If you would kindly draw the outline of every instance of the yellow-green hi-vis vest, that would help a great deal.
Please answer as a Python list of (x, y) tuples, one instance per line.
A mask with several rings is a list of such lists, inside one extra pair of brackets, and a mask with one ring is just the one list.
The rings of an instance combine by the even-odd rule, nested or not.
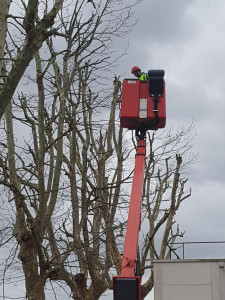
[(141, 81), (147, 81), (149, 78), (148, 73), (141, 73), (140, 77), (138, 79)]

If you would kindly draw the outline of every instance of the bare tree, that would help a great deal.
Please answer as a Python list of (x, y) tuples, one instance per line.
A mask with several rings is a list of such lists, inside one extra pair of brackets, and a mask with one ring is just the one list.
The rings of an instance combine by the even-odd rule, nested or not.
[[(115, 37), (130, 30), (131, 3), (127, 6), (121, 1), (107, 0), (96, 3), (88, 1), (64, 1), (64, 9), (56, 8), (48, 9), (48, 1), (39, 6), (42, 10), (35, 10), (35, 20), (33, 25), (37, 30), (45, 18), (54, 10), (56, 30), (49, 25), (46, 29), (45, 43), (33, 52), (34, 59), (30, 72), (25, 74), (26, 90), (19, 91), (8, 106), (2, 124), (0, 140), (0, 182), (2, 186), (1, 198), (10, 211), (6, 218), (8, 231), (1, 235), (1, 243), (6, 246), (11, 243), (10, 256), (6, 260), (2, 274), (4, 282), (9, 282), (18, 275), (15, 271), (23, 268), (27, 299), (45, 299), (45, 285), (58, 283), (62, 289), (66, 286), (65, 292), (74, 299), (98, 299), (108, 289), (112, 287), (112, 275), (119, 274), (129, 202), (130, 186), (133, 170), (133, 155), (136, 145), (135, 140), (131, 141), (119, 126), (118, 107), (121, 85), (119, 80), (115, 77), (113, 84), (107, 84), (107, 78), (103, 70), (109, 71), (112, 63), (112, 55), (111, 44)], [(140, 245), (141, 267), (141, 277), (148, 268), (152, 269), (153, 258), (165, 258), (171, 250), (166, 247), (168, 243), (174, 241), (180, 231), (173, 232), (174, 217), (182, 201), (190, 196), (190, 191), (185, 189), (186, 179), (180, 176), (186, 164), (190, 164), (192, 160), (184, 161), (189, 150), (190, 138), (187, 132), (181, 131), (174, 135), (170, 132), (166, 138), (155, 134), (147, 136), (149, 153), (146, 163), (145, 189), (143, 203), (143, 239)], [(147, 282), (142, 285), (142, 293), (143, 299), (153, 286), (152, 272)], [(19, 24), (27, 35), (28, 7), (36, 1), (28, 1), (24, 22)], [(155, 244), (155, 239), (163, 231), (161, 247)], [(8, 57), (14, 61), (9, 47), (15, 47), (14, 43), (7, 43)], [(14, 66), (8, 74), (6, 63), (5, 80), (6, 86)], [(25, 55), (22, 41), (18, 53)], [(59, 39), (54, 39), (53, 33), (57, 35)], [(14, 271), (14, 278), (10, 270)]]
[[(55, 139), (52, 121), (55, 115), (55, 111), (50, 119), (46, 110), (43, 121), (49, 123), (42, 127), (43, 131), (35, 123), (39, 121), (38, 117), (34, 118), (24, 97), (20, 99), (24, 114), (23, 122), (27, 123), (31, 128), (33, 136), (32, 147), (28, 144), (23, 148), (26, 158), (17, 152), (14, 142), (13, 135), (11, 106), (8, 106), (6, 116), (8, 154), (3, 160), (8, 162), (2, 183), (12, 191), (16, 209), (16, 220), (14, 232), (20, 246), (19, 257), (22, 263), (24, 272), (28, 299), (45, 299), (44, 290), (45, 283), (48, 279), (52, 280), (63, 281), (69, 286), (74, 299), (99, 299), (100, 295), (110, 286), (109, 269), (113, 266), (112, 253), (116, 255), (117, 248), (113, 232), (118, 225), (115, 219), (115, 215), (119, 197), (118, 191), (121, 181), (122, 129), (119, 133), (119, 141), (112, 139), (116, 136), (114, 124), (115, 111), (117, 99), (113, 100), (110, 120), (104, 138), (102, 133), (94, 135), (91, 117), (92, 112), (90, 99), (86, 99), (87, 92), (83, 82), (81, 89), (81, 113), (74, 112), (75, 107), (65, 108), (64, 102), (60, 105), (57, 118), (54, 122), (57, 127), (58, 135)], [(117, 150), (117, 154), (120, 159), (120, 163), (116, 163), (116, 169), (112, 181), (108, 182), (106, 175), (106, 163), (114, 153), (112, 146)], [(79, 125), (76, 120), (77, 115), (81, 118), (85, 125)], [(68, 123), (59, 118), (67, 116)], [(87, 280), (90, 275), (91, 283), (88, 287)], [(109, 205), (109, 189), (111, 194), (110, 198), (111, 205)], [(16, 162), (15, 153), (20, 161)], [(75, 268), (76, 272), (71, 272), (71, 268)], [(69, 129), (64, 129), (67, 123)], [(40, 141), (42, 135), (45, 141)], [(59, 222), (54, 222), (55, 217)]]
[[(2, 173), (1, 182), (10, 192), (10, 203), (14, 202), (15, 212), (13, 233), (19, 245), (19, 258), (22, 263), (28, 299), (46, 299), (44, 290), (47, 280), (64, 282), (69, 286), (73, 299), (98, 299), (111, 283), (111, 278), (108, 271), (112, 266), (111, 251), (115, 260), (120, 258), (112, 231), (117, 227), (115, 218), (121, 180), (122, 158), (122, 131), (119, 129), (119, 141), (114, 126), (117, 97), (119, 87), (116, 80), (111, 113), (105, 127), (104, 123), (96, 124), (98, 119), (95, 113), (100, 113), (100, 108), (107, 110), (109, 94), (105, 94), (103, 87), (104, 81), (100, 76), (96, 77), (102, 69), (109, 69), (112, 61), (107, 60), (112, 54), (109, 44), (116, 35), (121, 35), (121, 27), (129, 24), (131, 3), (122, 9), (122, 2), (112, 1), (101, 1), (97, 4), (78, 1), (74, 3), (67, 2), (58, 19), (58, 31), (53, 32), (61, 37), (59, 44), (49, 33), (41, 50), (36, 49), (33, 53), (35, 60), (36, 76), (26, 75), (32, 86), (32, 92), (20, 92), (14, 100), (13, 111), (11, 104), (8, 105), (5, 119), (7, 146), (3, 135), (1, 162)], [(119, 160), (115, 169), (115, 174), (108, 184), (105, 169), (106, 162), (116, 158), (115, 149)], [(23, 140), (16, 140), (17, 126), (21, 126), (28, 134)], [(28, 15), (27, 11), (23, 25), (28, 31)], [(109, 186), (112, 205), (107, 208)], [(11, 75), (6, 72), (4, 84), (8, 86), (8, 81)], [(34, 11), (38, 27), (41, 22), (37, 15), (37, 7)], [(47, 11), (49, 1), (46, 1), (43, 12)], [(111, 7), (117, 3), (114, 14)], [(12, 59), (10, 49), (8, 44), (8, 55)], [(100, 94), (97, 85), (101, 79)], [(19, 51), (25, 55), (23, 45)], [(89, 14), (90, 4), (93, 12)], [(124, 33), (131, 29), (128, 26)], [(70, 269), (75, 268), (75, 273)]]

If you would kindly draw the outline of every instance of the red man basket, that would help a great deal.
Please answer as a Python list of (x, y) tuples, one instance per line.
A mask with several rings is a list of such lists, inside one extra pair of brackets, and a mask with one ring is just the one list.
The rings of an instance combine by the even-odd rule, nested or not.
[(123, 82), (121, 109), (120, 118), (121, 126), (133, 130), (143, 129), (146, 130), (154, 130), (160, 128), (164, 128), (166, 123), (166, 110), (165, 91), (164, 70), (148, 70), (149, 76), (149, 81), (141, 81), (137, 79), (125, 79)]

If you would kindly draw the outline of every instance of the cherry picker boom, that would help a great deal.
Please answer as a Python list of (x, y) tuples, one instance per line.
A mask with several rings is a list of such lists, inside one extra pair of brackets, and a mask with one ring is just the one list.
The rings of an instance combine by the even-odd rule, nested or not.
[(146, 152), (146, 130), (155, 130), (159, 128), (164, 128), (166, 123), (165, 85), (164, 78), (165, 70), (148, 70), (149, 77), (149, 81), (140, 81), (136, 79), (124, 79), (123, 84), (120, 119), (121, 127), (136, 130), (137, 142), (137, 149), (135, 157), (135, 165), (132, 186), (127, 226), (124, 249), (120, 276), (113, 276), (113, 294), (114, 300), (141, 300), (141, 279), (138, 273), (137, 263), (138, 243), (138, 238), (141, 225), (141, 208), (144, 180), (144, 175)]

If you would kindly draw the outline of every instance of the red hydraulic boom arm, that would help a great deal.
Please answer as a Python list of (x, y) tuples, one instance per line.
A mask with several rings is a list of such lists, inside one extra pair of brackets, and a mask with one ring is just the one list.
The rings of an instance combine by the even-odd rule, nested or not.
[(141, 225), (141, 208), (143, 188), (144, 174), (145, 165), (146, 145), (146, 140), (138, 140), (137, 152), (135, 158), (135, 164), (133, 180), (129, 211), (127, 226), (126, 236), (123, 257), (122, 264), (121, 277), (131, 277), (135, 276), (138, 241), (139, 232)]
[(135, 158), (135, 165), (134, 172), (131, 195), (127, 227), (124, 250), (122, 262), (121, 275), (113, 278), (114, 286), (114, 300), (133, 300), (140, 299), (140, 277), (136, 275), (136, 267), (138, 244), (138, 240), (139, 232), (141, 225), (141, 207), (143, 190), (144, 176), (145, 163), (146, 149), (146, 143), (145, 139), (139, 139), (138, 141), (137, 150)]
[(165, 99), (165, 83), (163, 78), (165, 72), (162, 70), (154, 70), (148, 71), (149, 75), (149, 81), (145, 82), (141, 82), (135, 79), (125, 79), (123, 84), (121, 114), (120, 116), (121, 126), (132, 130), (135, 129), (138, 139), (137, 150), (135, 158), (135, 164), (129, 210), (125, 243), (120, 276), (114, 276), (113, 280), (114, 300), (140, 300), (141, 298), (140, 284), (141, 280), (139, 274), (136, 274), (137, 266), (138, 238), (141, 225), (141, 208), (143, 191), (146, 150), (146, 142), (145, 138), (147, 130), (154, 130), (165, 127), (166, 118)]

